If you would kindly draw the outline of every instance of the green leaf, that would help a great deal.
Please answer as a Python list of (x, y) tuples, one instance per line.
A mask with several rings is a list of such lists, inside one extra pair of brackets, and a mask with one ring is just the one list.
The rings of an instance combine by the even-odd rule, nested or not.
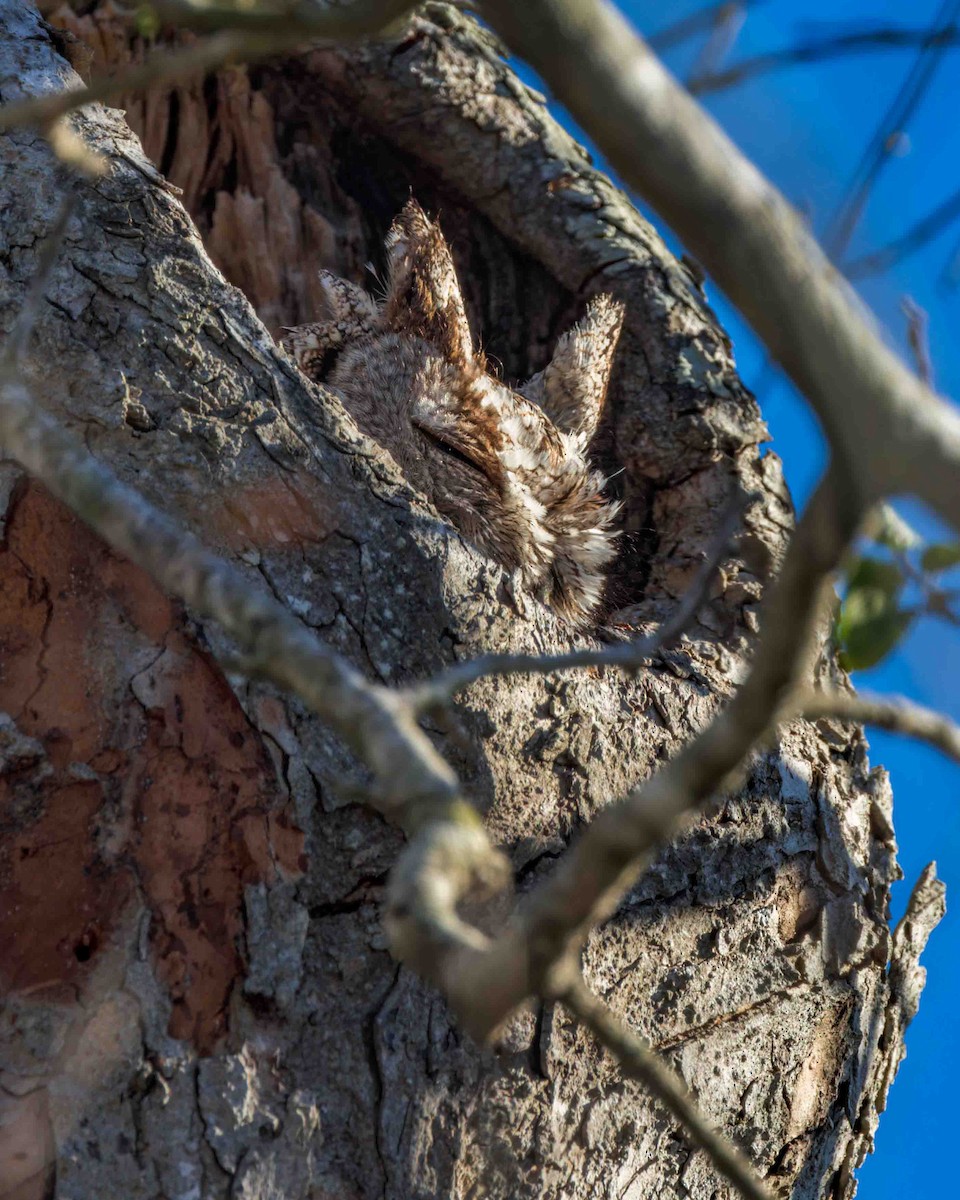
[(840, 663), (848, 671), (867, 669), (882, 660), (897, 644), (912, 622), (915, 615), (913, 611), (898, 609), (892, 595), (878, 588), (860, 587), (848, 593), (842, 604), (836, 630), (837, 638), (841, 648)]
[(937, 543), (927, 546), (921, 557), (921, 568), (927, 572), (938, 572), (960, 564), (960, 543)]
[(902, 572), (896, 564), (869, 557), (859, 557), (852, 565), (848, 573), (848, 594), (861, 589), (871, 589), (879, 591), (891, 598), (898, 594), (904, 583)]
[(837, 624), (837, 635), (841, 644), (846, 644), (850, 636), (858, 627), (882, 617), (885, 613), (896, 610), (887, 595), (878, 588), (864, 587), (849, 591), (842, 603)]
[(889, 504), (880, 504), (873, 514), (873, 521), (870, 533), (877, 542), (895, 551), (908, 551), (916, 548), (922, 544), (922, 538)]
[(863, 623), (851, 630), (840, 654), (840, 664), (848, 671), (867, 669), (875, 665), (894, 649), (913, 621), (914, 613), (904, 610), (889, 613), (873, 621)]
[(876, 664), (894, 648), (912, 621), (914, 613), (898, 609), (898, 601), (905, 582), (900, 568), (893, 563), (865, 556), (855, 561), (849, 570), (848, 585), (837, 619), (835, 633), (840, 649), (840, 663), (848, 670), (865, 669)]

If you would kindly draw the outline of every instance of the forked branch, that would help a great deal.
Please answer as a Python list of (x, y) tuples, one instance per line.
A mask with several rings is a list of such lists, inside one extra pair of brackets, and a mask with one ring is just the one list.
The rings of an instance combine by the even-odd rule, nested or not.
[(791, 206), (672, 77), (609, 0), (533, 0), (521, 7), (508, 0), (486, 0), (483, 12), (514, 51), (535, 67), (628, 185), (650, 202), (746, 317), (771, 354), (805, 395), (821, 422), (835, 452), (867, 501), (909, 491), (925, 500), (956, 528), (960, 528), (960, 414), (926, 387), (881, 340), (859, 304)]
[[(610, 5), (600, 0), (488, 0), (483, 10), (496, 27), (543, 75), (628, 182), (654, 204), (749, 318), (773, 354), (803, 390), (828, 431), (835, 463), (804, 514), (763, 612), (762, 635), (750, 675), (728, 707), (656, 775), (603, 812), (493, 943), (462, 920), (456, 908), (467, 890), (504, 883), (506, 861), (491, 848), (475, 813), (461, 797), (459, 781), (417, 724), (418, 716), (482, 675), (507, 670), (556, 670), (592, 662), (636, 668), (687, 620), (701, 597), (697, 589), (658, 640), (548, 660), (510, 658), (463, 665), (405, 694), (369, 683), (294, 617), (124, 485), (38, 410), (19, 370), (32, 319), (29, 306), (0, 375), (0, 443), (113, 546), (200, 613), (218, 620), (243, 649), (253, 669), (298, 696), (348, 743), (379, 780), (383, 809), (412, 835), (391, 877), (388, 917), (395, 951), (441, 985), (467, 1028), (486, 1036), (531, 994), (556, 994), (615, 1051), (626, 1069), (651, 1085), (743, 1194), (758, 1200), (769, 1195), (728, 1144), (715, 1138), (675, 1084), (589, 995), (579, 978), (556, 985), (556, 966), (572, 959), (589, 929), (609, 914), (655, 850), (740, 779), (748, 755), (796, 705), (825, 587), (870, 502), (893, 491), (915, 491), (960, 527), (960, 419), (884, 347), (795, 213), (673, 81)], [(205, 27), (229, 20), (240, 27), (85, 88), (26, 101), (0, 109), (0, 130), (27, 123), (44, 129), (83, 104), (241, 56), (269, 53), (307, 38), (371, 32), (410, 7), (387, 0), (344, 7), (286, 6), (279, 32), (263, 8), (218, 10), (191, 3), (165, 5)], [(832, 698), (802, 702), (805, 714), (875, 719), (924, 736), (957, 757), (958, 731), (919, 712)]]

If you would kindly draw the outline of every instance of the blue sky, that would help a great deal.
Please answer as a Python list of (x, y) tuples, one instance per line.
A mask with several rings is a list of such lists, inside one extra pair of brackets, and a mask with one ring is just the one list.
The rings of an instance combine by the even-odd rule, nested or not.
[[(932, 751), (892, 736), (870, 731), (871, 760), (888, 768), (894, 788), (896, 829), (905, 879), (893, 889), (894, 917), (901, 915), (913, 881), (932, 858), (948, 888), (948, 916), (935, 932), (923, 958), (929, 977), (919, 1013), (907, 1035), (907, 1054), (880, 1125), (875, 1153), (860, 1170), (860, 1196), (867, 1200), (900, 1200), (904, 1196), (956, 1194), (955, 1168), (950, 1155), (960, 1092), (960, 1025), (955, 1016), (960, 987), (960, 769)], [(879, 122), (915, 59), (914, 49), (868, 54), (782, 70), (704, 100), (731, 136), (822, 234)], [(960, 50), (945, 53), (922, 103), (907, 126), (902, 155), (890, 159), (875, 188), (849, 249), (854, 257), (886, 245), (960, 186)], [(859, 284), (889, 343), (909, 358), (901, 300), (907, 294), (927, 311), (935, 383), (942, 394), (960, 398), (960, 347), (956, 338), (960, 291), (943, 286), (943, 270), (960, 248), (960, 221), (934, 241), (882, 275)], [(941, 8), (943, 0), (805, 0), (767, 0), (753, 4), (727, 62), (791, 44), (802, 37), (870, 26), (927, 27)], [(768, 365), (761, 347), (732, 308), (708, 281), (707, 295), (733, 340), (741, 376), (757, 394), (798, 508), (804, 504), (823, 464), (823, 446), (815, 423), (794, 389)], [(928, 618), (917, 624), (901, 647), (878, 667), (854, 677), (858, 686), (906, 695), (960, 719), (960, 632)], [(705, 6), (709, 0), (618, 0), (642, 33), (650, 34)], [(897, 507), (925, 537), (950, 537), (921, 506), (908, 500)], [(691, 68), (701, 41), (667, 54), (667, 64), (682, 76)]]

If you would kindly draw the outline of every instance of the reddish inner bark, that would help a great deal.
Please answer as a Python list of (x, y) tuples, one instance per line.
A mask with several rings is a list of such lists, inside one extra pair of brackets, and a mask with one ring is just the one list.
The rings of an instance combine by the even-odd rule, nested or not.
[(39, 741), (42, 753), (20, 753), (0, 780), (0, 981), (3, 992), (81, 990), (136, 900), (149, 908), (155, 971), (174, 1002), (170, 1033), (208, 1051), (224, 1032), (228, 994), (242, 971), (243, 887), (300, 873), (303, 837), (278, 801), (275, 772), (265, 748), (215, 664), (185, 633), (178, 612), (142, 571), (116, 557), (39, 485), (24, 483), (10, 508), (0, 559), (0, 708), (12, 716), (20, 732)]

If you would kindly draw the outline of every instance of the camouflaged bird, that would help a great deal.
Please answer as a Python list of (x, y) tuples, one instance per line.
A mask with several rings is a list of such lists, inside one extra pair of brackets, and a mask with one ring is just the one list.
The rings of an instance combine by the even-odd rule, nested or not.
[(608, 295), (593, 297), (582, 320), (560, 339), (550, 364), (516, 391), (489, 373), (483, 354), (475, 349), (450, 251), (440, 230), (414, 201), (409, 201), (387, 234), (388, 284), (382, 304), (355, 285), (322, 270), (327, 320), (287, 330), (282, 342), (308, 377), (337, 390), (360, 429), (392, 454), (409, 481), (471, 542), (509, 569), (519, 570), (528, 588), (570, 622), (585, 624), (602, 597), (605, 569), (615, 555), (613, 523), (619, 507), (603, 498), (604, 477), (589, 465), (587, 451), (601, 417), (624, 308)]

